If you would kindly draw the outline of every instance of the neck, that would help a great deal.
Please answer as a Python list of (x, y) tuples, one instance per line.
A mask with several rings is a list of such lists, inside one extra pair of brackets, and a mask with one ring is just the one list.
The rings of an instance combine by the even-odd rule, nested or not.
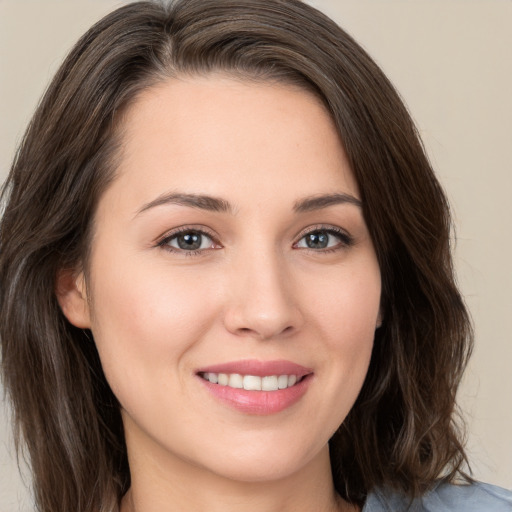
[(131, 478), (131, 487), (122, 500), (121, 512), (277, 512), (358, 512), (358, 508), (350, 505), (339, 497), (335, 491), (332, 480), (328, 446), (324, 447), (311, 461), (294, 473), (282, 478), (253, 482), (239, 481), (224, 477), (179, 458), (173, 457), (162, 458), (160, 454), (155, 454), (149, 446), (141, 449), (139, 444), (136, 450), (130, 450), (130, 443), (127, 439)]

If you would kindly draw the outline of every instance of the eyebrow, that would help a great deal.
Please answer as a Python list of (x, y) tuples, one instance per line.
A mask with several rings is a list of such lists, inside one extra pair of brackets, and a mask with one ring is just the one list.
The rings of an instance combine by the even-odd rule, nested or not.
[(168, 193), (160, 196), (148, 203), (138, 210), (136, 216), (152, 208), (163, 205), (172, 204), (216, 212), (234, 213), (234, 209), (229, 202), (223, 199), (211, 196), (205, 195), (181, 193)]
[[(136, 216), (148, 210), (158, 206), (173, 204), (209, 211), (234, 214), (235, 210), (233, 206), (227, 201), (221, 198), (206, 195), (181, 193), (168, 193), (160, 196), (150, 202), (145, 204), (137, 211)], [(343, 193), (334, 193), (332, 194), (323, 194), (306, 197), (294, 203), (293, 210), (296, 213), (303, 213), (322, 209), (339, 204), (351, 204), (361, 208), (362, 204), (361, 200), (349, 194)]]
[(332, 194), (324, 194), (307, 197), (298, 201), (294, 205), (293, 210), (297, 213), (302, 213), (321, 209), (329, 207), (333, 205), (342, 204), (352, 204), (362, 209), (362, 201), (351, 195), (344, 193), (334, 193)]

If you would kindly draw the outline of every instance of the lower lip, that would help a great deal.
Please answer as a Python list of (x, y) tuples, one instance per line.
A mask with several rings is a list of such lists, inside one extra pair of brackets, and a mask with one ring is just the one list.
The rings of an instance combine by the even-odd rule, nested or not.
[(288, 408), (300, 400), (307, 390), (313, 374), (309, 374), (299, 382), (293, 386), (288, 388), (274, 391), (251, 391), (214, 384), (206, 380), (199, 376), (197, 376), (210, 393), (222, 402), (243, 413), (258, 415), (268, 415), (280, 412)]

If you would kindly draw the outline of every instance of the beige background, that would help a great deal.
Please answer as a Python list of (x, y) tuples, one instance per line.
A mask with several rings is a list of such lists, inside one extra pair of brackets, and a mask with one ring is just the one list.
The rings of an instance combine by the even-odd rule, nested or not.
[[(383, 68), (402, 94), (418, 125), (428, 151), (452, 202), (457, 228), (456, 262), (460, 283), (476, 325), (476, 350), (459, 397), (470, 427), (469, 448), (476, 478), (512, 488), (512, 275), (511, 267), (512, 253), (512, 99), (512, 0), (310, 0), (313, 4), (332, 16), (364, 46)], [(122, 2), (110, 0), (0, 0), (0, 180), (4, 179), (16, 145), (47, 82), (72, 44), (93, 22)], [(5, 512), (30, 510), (30, 498), (18, 475), (8, 427), (8, 411), (3, 407), (0, 423), (0, 510)]]

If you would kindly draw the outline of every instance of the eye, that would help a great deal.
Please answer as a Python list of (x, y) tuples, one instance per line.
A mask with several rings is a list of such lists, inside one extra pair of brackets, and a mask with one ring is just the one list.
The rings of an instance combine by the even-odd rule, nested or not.
[(158, 243), (159, 246), (172, 252), (181, 252), (190, 255), (197, 254), (204, 250), (213, 249), (218, 247), (211, 236), (203, 231), (195, 229), (186, 228), (174, 232), (168, 235)]
[(300, 248), (323, 251), (326, 252), (339, 249), (350, 246), (353, 242), (352, 237), (345, 232), (338, 228), (323, 228), (310, 231), (304, 234), (295, 247)]

